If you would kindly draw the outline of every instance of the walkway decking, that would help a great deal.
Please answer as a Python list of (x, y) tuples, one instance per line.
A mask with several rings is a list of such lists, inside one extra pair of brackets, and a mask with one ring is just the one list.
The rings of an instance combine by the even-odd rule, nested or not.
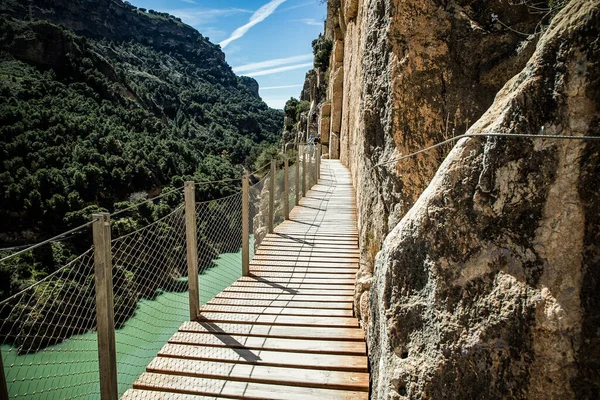
[(364, 334), (352, 312), (354, 284), (359, 259), (354, 196), (348, 170), (337, 161), (323, 160), (321, 180), (291, 212), (290, 219), (277, 227), (274, 233), (267, 236), (256, 253), (250, 266), (251, 276), (241, 278), (203, 307), (198, 321), (184, 323), (125, 395), (123, 399), (187, 399), (204, 397), (291, 399), (368, 399), (369, 382)]

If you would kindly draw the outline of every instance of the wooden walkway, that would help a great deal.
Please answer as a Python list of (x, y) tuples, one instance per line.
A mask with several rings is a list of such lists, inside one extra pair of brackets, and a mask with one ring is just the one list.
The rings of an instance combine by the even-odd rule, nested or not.
[(283, 223), (264, 239), (250, 265), (251, 276), (241, 278), (203, 307), (198, 321), (184, 323), (163, 348), (123, 398), (127, 400), (140, 399), (240, 398), (281, 399), (368, 399), (369, 381), (364, 334), (352, 312), (355, 273), (358, 268), (359, 257), (354, 196), (348, 170), (337, 161), (323, 160), (320, 181), (290, 214), (290, 220)]

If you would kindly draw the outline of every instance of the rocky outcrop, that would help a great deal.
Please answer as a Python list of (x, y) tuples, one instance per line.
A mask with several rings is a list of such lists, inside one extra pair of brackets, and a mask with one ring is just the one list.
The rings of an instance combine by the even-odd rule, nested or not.
[[(597, 66), (597, 0), (573, 0), (560, 16), (555, 15), (566, 2), (551, 2), (546, 10), (531, 2), (471, 1), (329, 0), (325, 36), (335, 44), (330, 61), (328, 97), (321, 108), (320, 130), (327, 133), (330, 156), (338, 156), (351, 170), (357, 197), (361, 255), (354, 309), (368, 333), (373, 398), (599, 398), (598, 328), (599, 324), (597, 285), (598, 234), (597, 199), (598, 146), (592, 143), (492, 138), (464, 140), (454, 151), (450, 145), (398, 162), (392, 160), (469, 131), (495, 130), (510, 133), (598, 134), (598, 82), (591, 73)], [(555, 21), (539, 41), (551, 18)]]
[(528, 11), (527, 5), (513, 5), (497, 0), (484, 3), (473, 1), (460, 2), (434, 1), (367, 0), (357, 1), (344, 0), (328, 14), (327, 26), (335, 42), (331, 63), (329, 98), (332, 104), (330, 127), (330, 155), (336, 156), (338, 146), (340, 160), (351, 169), (359, 208), (358, 218), (361, 244), (361, 269), (359, 273), (355, 307), (358, 316), (365, 317), (368, 313), (367, 301), (374, 258), (385, 237), (411, 207), (430, 181), (450, 147), (443, 148), (399, 163), (392, 163), (373, 168), (377, 164), (386, 162), (401, 154), (407, 154), (465, 131), (487, 110), (502, 85), (522, 69), (534, 50), (538, 36), (526, 37), (516, 32), (535, 32), (541, 17)]
[(329, 144), (331, 117), (331, 102), (327, 101), (322, 104), (320, 109), (319, 118), (319, 126), (318, 131), (321, 136), (322, 153), (328, 157), (329, 151)]
[[(447, 157), (422, 195), (387, 238), (376, 259), (375, 277), (371, 285), (368, 333), (372, 372), (372, 398), (464, 398), (593, 399), (600, 397), (600, 294), (600, 141), (498, 138), (462, 139)], [(505, 85), (490, 108), (469, 131), (586, 136), (600, 136), (600, 81), (597, 73), (600, 62), (600, 0), (572, 1), (555, 17), (525, 69)]]
[(260, 95), (259, 94), (259, 85), (257, 81), (253, 78), (245, 76), (239, 76), (238, 79), (239, 83), (250, 90), (251, 94), (257, 99), (261, 99)]
[(331, 109), (329, 133), (329, 156), (332, 160), (340, 158), (340, 135), (342, 124), (343, 98), (344, 96), (344, 42), (342, 36), (341, 30), (338, 26), (334, 31), (333, 49), (329, 69), (329, 85), (328, 98), (331, 99)]

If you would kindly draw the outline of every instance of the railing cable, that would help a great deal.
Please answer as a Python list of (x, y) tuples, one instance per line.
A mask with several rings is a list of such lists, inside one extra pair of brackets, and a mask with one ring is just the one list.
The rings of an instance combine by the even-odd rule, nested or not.
[(374, 165), (371, 169), (403, 160), (417, 155), (455, 141), (468, 137), (500, 137), (523, 138), (543, 139), (580, 140), (600, 140), (600, 136), (577, 136), (555, 135), (533, 134), (514, 134), (491, 132), (493, 133), (468, 133), (456, 136), (415, 152), (383, 162)]
[(0, 259), (0, 263), (23, 253), (28, 252), (35, 249), (40, 247), (46, 244), (54, 242), (66, 235), (76, 232), (82, 229), (90, 226), (96, 219), (88, 222), (84, 224), (65, 232), (46, 240), (39, 243), (33, 245), (22, 250)]

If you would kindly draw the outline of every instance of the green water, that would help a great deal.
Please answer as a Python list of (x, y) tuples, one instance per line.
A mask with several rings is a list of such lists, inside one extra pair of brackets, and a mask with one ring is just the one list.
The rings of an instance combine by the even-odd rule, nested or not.
[[(2, 354), (10, 398), (51, 399), (58, 400), (76, 398), (84, 398), (95, 399), (99, 398), (97, 340), (95, 332), (75, 336), (60, 344), (49, 347), (35, 354), (17, 355), (14, 349), (9, 346), (2, 346)], [(119, 396), (124, 393), (144, 370), (146, 366), (185, 320), (189, 319), (188, 291), (181, 293), (162, 293), (152, 300), (141, 300), (138, 304), (135, 315), (126, 322), (122, 328), (116, 331), (116, 343)], [(241, 250), (236, 253), (224, 253), (214, 260), (214, 266), (199, 276), (200, 290), (200, 301), (203, 305), (241, 276)]]

